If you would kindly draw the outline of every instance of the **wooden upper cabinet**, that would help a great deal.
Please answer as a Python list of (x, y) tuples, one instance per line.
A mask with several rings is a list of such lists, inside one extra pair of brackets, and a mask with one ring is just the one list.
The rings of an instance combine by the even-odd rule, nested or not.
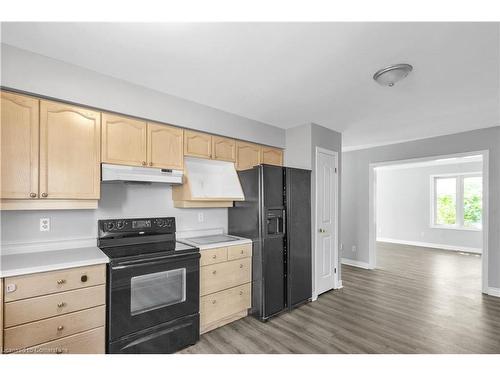
[(146, 149), (147, 141), (147, 123), (145, 122), (111, 114), (103, 113), (102, 116), (102, 162), (106, 163), (135, 166), (145, 166), (147, 163), (147, 153)]
[(237, 149), (237, 158), (236, 169), (241, 170), (250, 169), (257, 165), (261, 164), (261, 146), (256, 144), (244, 142), (237, 141), (236, 147)]
[(180, 128), (152, 123), (148, 123), (147, 140), (147, 156), (148, 166), (153, 167), (171, 169), (183, 169), (183, 135), (184, 131)]
[(0, 197), (7, 199), (32, 199), (38, 197), (39, 135), (39, 100), (21, 95), (2, 92), (1, 97), (1, 182)]
[(211, 158), (212, 154), (212, 136), (208, 134), (204, 133), (186, 130), (184, 132), (184, 155), (202, 158)]
[(101, 113), (83, 108), (50, 101), (40, 101), (40, 197), (52, 199), (100, 199), (100, 147)]
[(262, 145), (262, 150), (261, 163), (264, 164), (268, 164), (280, 166), (283, 166), (283, 152), (281, 149), (263, 146)]
[(228, 161), (235, 162), (236, 160), (236, 141), (233, 139), (222, 137), (216, 136), (212, 136), (212, 158), (218, 160)]

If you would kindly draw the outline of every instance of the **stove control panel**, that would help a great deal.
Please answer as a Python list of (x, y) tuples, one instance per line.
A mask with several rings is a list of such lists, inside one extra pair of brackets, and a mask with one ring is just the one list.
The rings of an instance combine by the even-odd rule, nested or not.
[(106, 234), (118, 233), (127, 233), (131, 234), (134, 233), (141, 234), (142, 232), (155, 233), (175, 233), (175, 218), (171, 217), (163, 217), (161, 218), (145, 218), (121, 219), (99, 220), (98, 224), (100, 237)]

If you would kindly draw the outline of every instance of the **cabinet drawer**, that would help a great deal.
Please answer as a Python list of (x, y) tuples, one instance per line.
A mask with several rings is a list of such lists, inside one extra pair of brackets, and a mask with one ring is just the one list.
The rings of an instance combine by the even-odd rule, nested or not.
[(30, 354), (105, 354), (105, 330), (103, 326), (95, 329), (80, 333), (53, 341), (17, 352), (15, 353)]
[(11, 302), (5, 304), (4, 323), (6, 328), (21, 324), (65, 314), (105, 304), (105, 285), (98, 286), (54, 294), (46, 296), (36, 297), (19, 301)]
[(251, 257), (252, 255), (252, 244), (242, 244), (244, 245), (240, 245), (232, 246), (228, 247), (228, 254), (227, 256), (228, 260), (232, 260), (237, 259)]
[(200, 295), (202, 296), (247, 283), (251, 281), (251, 258), (243, 258), (245, 259), (230, 261), (223, 263), (206, 266), (201, 268), (200, 273)]
[(5, 330), (5, 347), (7, 352), (11, 352), (68, 336), (81, 332), (100, 327), (105, 325), (105, 305), (55, 317), (13, 327)]
[[(93, 265), (95, 266), (81, 267), (68, 269), (57, 271), (46, 272), (6, 278), (4, 284), (6, 302), (60, 292), (96, 285), (105, 284), (106, 280), (106, 265)], [(11, 292), (6, 291), (8, 287), (12, 288), (12, 284), (15, 286), (15, 290)]]
[(203, 328), (208, 325), (237, 313), (247, 310), (251, 307), (251, 282), (243, 285), (201, 297), (200, 302), (200, 326)]
[(217, 263), (224, 262), (228, 260), (227, 248), (225, 247), (221, 247), (223, 248), (217, 248), (204, 250), (200, 251), (201, 256), (200, 261), (200, 266), (204, 266)]

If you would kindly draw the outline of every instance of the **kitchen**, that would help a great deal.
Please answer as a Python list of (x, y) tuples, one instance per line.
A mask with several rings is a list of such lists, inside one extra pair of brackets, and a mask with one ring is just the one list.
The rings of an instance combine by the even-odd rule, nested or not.
[[(499, 162), (498, 89), (487, 77), (497, 75), (499, 24), (454, 23), (284, 22), (253, 23), (19, 22), (1, 22), (0, 143), (0, 362), (51, 360), (62, 363), (72, 359), (109, 365), (118, 362), (136, 372), (150, 369), (136, 367), (150, 360), (173, 372), (177, 361), (196, 363), (206, 357), (195, 354), (346, 354), (498, 353), (499, 239), (494, 229), (498, 223)], [(374, 192), (377, 180), (374, 168), (403, 160), (463, 157), (474, 154), (483, 157), (482, 197), (475, 196), (484, 248), (480, 261), (467, 254), (461, 242), (456, 254), (394, 246), (377, 251)], [(253, 356), (210, 356), (217, 364), (252, 372)], [(298, 356), (261, 356), (292, 365)], [(310, 362), (310, 372), (324, 360), (322, 356)], [(455, 59), (464, 50), (470, 51), (468, 58)], [(85, 363), (74, 370), (89, 372)], [(440, 259), (451, 259), (446, 269)], [(465, 277), (470, 288), (460, 288)], [(117, 366), (100, 370), (118, 372)], [(466, 211), (457, 208), (456, 218)]]
[[(194, 247), (176, 244), (175, 218), (116, 218), (99, 221), (98, 246), (119, 269), (144, 253), (198, 252), (197, 247), (201, 248), (201, 260), (186, 263), (183, 273), (175, 275), (181, 268), (129, 276), (129, 292), (114, 292), (114, 279), (120, 280), (120, 272), (110, 265), (105, 279), (103, 266), (95, 265), (109, 263), (105, 255), (99, 257), (95, 248), (60, 249), (55, 252), (34, 253), (33, 258), (38, 257), (40, 264), (26, 262), (24, 253), (9, 253), (9, 249), (3, 248), (2, 271), (4, 285), (4, 352), (37, 351), (80, 353), (119, 353), (127, 346), (127, 352), (169, 353), (183, 348), (182, 344), (170, 347), (168, 343), (186, 335), (188, 344), (195, 343), (199, 334), (245, 316), (251, 307), (252, 261), (252, 239), (222, 235), (212, 228), (211, 235), (203, 237), (192, 235), (184, 241)], [(2, 163), (8, 167), (3, 168), (2, 210), (72, 210), (97, 208), (102, 183), (138, 186), (146, 195), (151, 185), (172, 185), (173, 206), (184, 209), (229, 207), (245, 198), (236, 170), (272, 171), (276, 176), (266, 178), (266, 184), (283, 183), (283, 174), (293, 176), (296, 170), (283, 169), (283, 150), (276, 148), (94, 110), (2, 89)], [(191, 314), (196, 314), (191, 332), (185, 331), (156, 345), (142, 345), (130, 350), (130, 343), (138, 340), (136, 332), (149, 328), (144, 337), (150, 336), (155, 322), (164, 323)], [(86, 288), (107, 285), (108, 301), (98, 298), (86, 304), (72, 306), (70, 302), (58, 302), (55, 310), (39, 311), (31, 306), (55, 299), (81, 298), (64, 293), (74, 289), (82, 294), (90, 291)], [(271, 203), (279, 212), (279, 217), (269, 214), (260, 225), (270, 227), (269, 232), (279, 236), (281, 243), (273, 260), (277, 266), (284, 257), (285, 208), (283, 204), (283, 187), (272, 193), (281, 198), (281, 203)], [(89, 326), (71, 327), (67, 320), (86, 309)], [(284, 262), (281, 266), (281, 307), (272, 313), (280, 312), (286, 305), (284, 299)], [(96, 309), (106, 305), (106, 318), (92, 319)], [(222, 298), (220, 305), (228, 305), (224, 311), (216, 311), (215, 297)], [(22, 308), (32, 310), (31, 316), (15, 317)], [(227, 261), (228, 268), (214, 269), (209, 265)], [(230, 233), (237, 232), (236, 220), (229, 219)], [(149, 289), (150, 296), (134, 297), (142, 289)], [(310, 175), (305, 175), (298, 184), (310, 185)], [(141, 314), (150, 313), (135, 319), (138, 324), (123, 317)], [(245, 186), (249, 193), (256, 189), (256, 181)], [(311, 299), (310, 276), (306, 294), (304, 300)], [(310, 224), (306, 214), (306, 234), (310, 239)], [(133, 334), (125, 343), (114, 340)], [(223, 273), (211, 281), (208, 275), (216, 275), (218, 271)], [(258, 238), (259, 227), (255, 226), (253, 237)], [(40, 330), (47, 332), (38, 336), (31, 332)], [(65, 163), (60, 164), (61, 152), (65, 155)], [(175, 283), (168, 292), (169, 278)], [(39, 145), (40, 157), (32, 148)], [(257, 206), (252, 220), (260, 215)], [(46, 227), (50, 228), (50, 219), (44, 219)], [(132, 301), (125, 307), (120, 300)], [(154, 297), (163, 298), (163, 302), (153, 301)], [(108, 344), (104, 347), (104, 336), (108, 336)], [(241, 285), (245, 285), (243, 290), (233, 290)], [(270, 313), (259, 312), (267, 319)], [(51, 333), (50, 326), (58, 326)], [(46, 282), (46, 289), (39, 287)], [(310, 259), (310, 247), (306, 250)]]

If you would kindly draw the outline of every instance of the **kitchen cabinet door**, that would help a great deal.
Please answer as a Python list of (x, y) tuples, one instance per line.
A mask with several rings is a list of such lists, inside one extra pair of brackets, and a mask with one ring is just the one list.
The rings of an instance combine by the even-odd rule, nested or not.
[(209, 159), (212, 155), (212, 136), (208, 134), (204, 133), (187, 130), (184, 131), (184, 156), (190, 156)]
[(99, 199), (100, 195), (100, 135), (101, 117), (100, 112), (65, 104), (47, 101), (40, 101), (40, 197), (51, 199)]
[(235, 162), (236, 160), (236, 140), (217, 136), (212, 136), (212, 158), (218, 160), (228, 161)]
[(147, 142), (148, 166), (159, 168), (183, 170), (183, 129), (170, 126), (150, 123), (148, 123)]
[(0, 197), (14, 199), (32, 199), (38, 197), (39, 140), (39, 100), (13, 93), (1, 92), (1, 186)]
[(261, 146), (252, 143), (242, 142), (238, 141), (236, 146), (237, 148), (237, 160), (236, 169), (239, 170), (252, 169), (255, 165), (259, 165), (261, 162)]
[(102, 116), (102, 162), (105, 163), (134, 166), (147, 166), (147, 123), (142, 121), (135, 120), (130, 118), (103, 113)]
[(261, 162), (264, 164), (268, 164), (272, 165), (283, 166), (283, 152), (281, 149), (263, 146), (262, 147), (262, 151)]

